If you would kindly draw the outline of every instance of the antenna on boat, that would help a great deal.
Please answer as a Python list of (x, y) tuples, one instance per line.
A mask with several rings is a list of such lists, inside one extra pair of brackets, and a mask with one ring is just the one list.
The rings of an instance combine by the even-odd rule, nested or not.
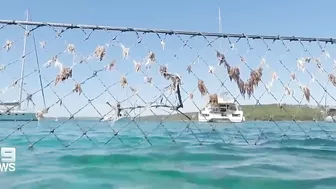
[(218, 27), (220, 33), (222, 33), (222, 29), (221, 20), (221, 15), (220, 6), (218, 9), (218, 25), (219, 29)]
[[(26, 25), (25, 28), (24, 38), (23, 51), (22, 57), (21, 72), (21, 76), (20, 78), (21, 80), (19, 88), (19, 102), (18, 109), (21, 110), (22, 96), (23, 89), (24, 73), (24, 69), (26, 57), (26, 49), (27, 43), (28, 29), (28, 25)], [(26, 20), (28, 23), (29, 19), (29, 13), (27, 9), (26, 11)]]

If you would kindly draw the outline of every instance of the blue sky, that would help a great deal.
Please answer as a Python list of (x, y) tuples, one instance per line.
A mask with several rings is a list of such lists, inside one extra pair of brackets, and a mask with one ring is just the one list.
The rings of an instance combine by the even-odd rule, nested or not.
[[(333, 26), (332, 13), (335, 2), (330, 0), (322, 3), (309, 0), (304, 3), (300, 1), (216, 1), (105, 1), (98, 2), (90, 1), (66, 1), (60, 0), (56, 2), (14, 0), (3, 2), (0, 8), (0, 18), (8, 20), (23, 20), (25, 16), (25, 10), (29, 8), (33, 21), (102, 25), (128, 27), (176, 30), (190, 30), (195, 31), (218, 32), (218, 7), (221, 7), (222, 31), (226, 33), (238, 33), (268, 35), (278, 35), (320, 37), (334, 37), (335, 26)], [(218, 67), (214, 50), (222, 47), (221, 51), (225, 52), (229, 63), (233, 66), (240, 66), (242, 77), (246, 81), (250, 71), (247, 66), (239, 61), (239, 56), (244, 56), (248, 65), (255, 69), (263, 57), (267, 61), (263, 77), (263, 81), (267, 84), (271, 81), (272, 73), (276, 72), (280, 79), (286, 86), (290, 79), (290, 74), (279, 62), (280, 58), (292, 72), (297, 68), (295, 58), (306, 57), (310, 53), (320, 58), (323, 66), (327, 71), (335, 73), (333, 69), (333, 55), (336, 49), (329, 44), (325, 47), (331, 58), (326, 60), (322, 55), (322, 51), (317, 43), (305, 44), (309, 52), (304, 52), (304, 48), (297, 42), (285, 42), (290, 50), (289, 54), (280, 42), (265, 41), (273, 51), (268, 52), (263, 41), (254, 40), (250, 41), (254, 50), (250, 50), (246, 40), (242, 39), (234, 46), (236, 50), (231, 50), (227, 39), (214, 42), (212, 47), (205, 48), (207, 44), (206, 40), (200, 37), (189, 39), (188, 43), (192, 48), (185, 47), (181, 49), (183, 44), (177, 36), (167, 36), (165, 40), (166, 48), (162, 50), (159, 38), (153, 34), (145, 34), (141, 44), (137, 44), (137, 36), (133, 33), (122, 33), (110, 46), (103, 61), (91, 60), (86, 64), (77, 65), (73, 71), (73, 77), (77, 82), (81, 82), (92, 75), (92, 70), (99, 70), (113, 60), (117, 60), (117, 66), (118, 70), (110, 72), (104, 71), (99, 74), (99, 78), (107, 85), (120, 81), (120, 76), (133, 69), (133, 60), (142, 60), (150, 49), (155, 52), (159, 64), (168, 66), (169, 70), (182, 76), (183, 88), (191, 93), (197, 86), (197, 79), (186, 72), (187, 66), (197, 59), (198, 54), (201, 58), (192, 67), (197, 76), (204, 80), (210, 92), (215, 93), (220, 88), (220, 84), (214, 76), (208, 73), (208, 67), (203, 63), (202, 58), (210, 65), (215, 66), (215, 71), (222, 81), (228, 78), (224, 67)], [(79, 30), (68, 30), (59, 38), (55, 38), (55, 32), (50, 28), (38, 28), (35, 33), (40, 64), (42, 65), (55, 55), (65, 50), (67, 44), (72, 43), (76, 45), (76, 56), (87, 56), (93, 53), (97, 45), (105, 45), (119, 32), (94, 31), (89, 40), (82, 42), (86, 36)], [(14, 40), (14, 46), (9, 52), (0, 51), (0, 64), (6, 64), (19, 58), (22, 54), (23, 30), (17, 26), (9, 26), (0, 30), (0, 43), (4, 44), (6, 40)], [(127, 78), (130, 86), (138, 89), (140, 94), (147, 102), (160, 93), (155, 87), (144, 83), (144, 74), (132, 72)], [(19, 78), (20, 61), (16, 61), (1, 73), (1, 90)], [(295, 71), (301, 84), (308, 85), (313, 95), (319, 102), (323, 96), (322, 88), (316, 81), (312, 82), (307, 72)], [(64, 99), (64, 103), (71, 112), (75, 112), (88, 102), (84, 95), (73, 94)], [(92, 98), (102, 93), (105, 89), (95, 77), (82, 86), (85, 95)], [(271, 91), (276, 97), (277, 101), (267, 93), (262, 96), (260, 103), (278, 103), (283, 96), (284, 88), (280, 82), (274, 81)], [(306, 69), (310, 71), (321, 84), (327, 87), (330, 94), (335, 95), (334, 87), (327, 83), (327, 75), (319, 70), (315, 64), (309, 64)], [(110, 95), (106, 93), (92, 103), (103, 115), (110, 108), (105, 104), (107, 100), (114, 103)], [(64, 96), (71, 91), (75, 84), (72, 80), (68, 80), (63, 83), (52, 87), (60, 96)], [(27, 78), (25, 89), (31, 94), (39, 89), (38, 76), (36, 72)], [(170, 84), (157, 75), (158, 65), (154, 65), (148, 72), (155, 84), (161, 88)], [(131, 94), (130, 89), (122, 89), (119, 83), (109, 91), (120, 100), (124, 99)], [(56, 77), (58, 70), (53, 66), (49, 68), (42, 68), (42, 74), (45, 79), (50, 81)], [(36, 59), (33, 52), (27, 56), (26, 75), (36, 68)], [(17, 100), (17, 88), (10, 89), (0, 96), (1, 100)], [(49, 116), (68, 116), (64, 107), (57, 105), (51, 108)], [(73, 56), (64, 52), (58, 59), (66, 66), (72, 66)], [(96, 111), (90, 104), (77, 115), (83, 116), (98, 116)], [(57, 99), (49, 87), (45, 91), (47, 98), (47, 106), (54, 104)], [(296, 92), (294, 96), (300, 101), (302, 97), (298, 82), (292, 82), (289, 87)], [(206, 100), (197, 90), (194, 94), (194, 100), (199, 107), (203, 106)], [(120, 43), (130, 48), (130, 55), (126, 60), (122, 60), (122, 52)], [(239, 93), (235, 84), (227, 81), (226, 86), (235, 97)], [(187, 100), (183, 111), (197, 111), (192, 102)], [(39, 92), (33, 99), (37, 105), (36, 109), (41, 109), (43, 105)], [(242, 104), (254, 104), (256, 100), (239, 97), (238, 101)], [(255, 92), (256, 98), (260, 97), (266, 89), (261, 84)], [(298, 103), (291, 97), (285, 97), (281, 102), (288, 103)], [(30, 36), (28, 40), (27, 51), (33, 50), (33, 42)], [(45, 49), (40, 48), (39, 41), (46, 41)], [(336, 104), (330, 96), (327, 103)], [(134, 97), (129, 100), (134, 103), (138, 98)], [(189, 36), (181, 36), (182, 40), (187, 40)], [(187, 97), (187, 93), (183, 93), (183, 98)], [(312, 100), (310, 104), (317, 104)], [(211, 41), (215, 38), (207, 38)], [(231, 39), (232, 43), (237, 39)], [(226, 90), (222, 88), (220, 92)]]

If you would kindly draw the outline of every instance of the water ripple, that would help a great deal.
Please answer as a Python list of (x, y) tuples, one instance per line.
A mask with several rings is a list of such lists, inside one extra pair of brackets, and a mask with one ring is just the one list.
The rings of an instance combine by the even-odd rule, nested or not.
[[(222, 135), (206, 130), (204, 124), (199, 125), (201, 131), (194, 134), (186, 133), (179, 135), (185, 127), (179, 123), (172, 123), (168, 127), (180, 129), (175, 131), (170, 131), (169, 134), (176, 138), (177, 144), (173, 143), (171, 137), (162, 133), (158, 132), (148, 137), (155, 146), (150, 146), (142, 136), (134, 130), (120, 134), (121, 143), (116, 137), (108, 145), (104, 146), (105, 142), (112, 137), (111, 130), (103, 132), (98, 129), (88, 134), (94, 143), (83, 137), (65, 150), (61, 143), (67, 144), (78, 138), (78, 133), (74, 133), (69, 126), (64, 135), (58, 133), (61, 142), (51, 135), (35, 146), (33, 150), (27, 151), (27, 141), (24, 137), (16, 135), (5, 140), (5, 145), (11, 145), (17, 147), (17, 171), (12, 173), (1, 173), (0, 182), (4, 188), (24, 189), (65, 188), (78, 189), (93, 188), (97, 189), (114, 188), (159, 188), (226, 189), (262, 189), (266, 188), (279, 189), (287, 188), (304, 189), (336, 189), (336, 141), (327, 138), (327, 136), (313, 129), (309, 130), (311, 138), (309, 139), (303, 134), (299, 135), (292, 131), (288, 131), (289, 138), (281, 138), (281, 134), (269, 123), (260, 123), (264, 128), (270, 124), (263, 133), (268, 137), (258, 140), (258, 145), (253, 145), (260, 133), (258, 129), (253, 128), (254, 125), (245, 124), (242, 131), (249, 143), (248, 145), (234, 128), (216, 126)], [(35, 128), (31, 131), (25, 130), (30, 140), (35, 141), (46, 133)], [(205, 141), (200, 147), (197, 137)], [(141, 141), (140, 145), (134, 145)]]

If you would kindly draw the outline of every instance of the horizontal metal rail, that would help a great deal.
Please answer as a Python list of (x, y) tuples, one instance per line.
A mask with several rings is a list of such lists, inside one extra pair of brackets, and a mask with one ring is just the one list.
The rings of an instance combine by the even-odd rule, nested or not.
[(126, 27), (102, 26), (98, 25), (76, 24), (61, 23), (41, 22), (30, 21), (8, 20), (0, 20), (0, 24), (11, 25), (29, 25), (39, 27), (60, 27), (70, 29), (80, 29), (103, 30), (113, 31), (132, 32), (142, 32), (146, 33), (165, 34), (173, 35), (174, 34), (180, 35), (199, 36), (212, 37), (235, 38), (247, 38), (256, 39), (273, 40), (296, 41), (305, 41), (311, 42), (316, 41), (328, 43), (332, 43), (336, 42), (336, 38), (319, 38), (307, 37), (285, 36), (259, 35), (236, 34), (223, 33), (205, 32), (189, 31), (177, 30), (155, 29), (136, 28)]

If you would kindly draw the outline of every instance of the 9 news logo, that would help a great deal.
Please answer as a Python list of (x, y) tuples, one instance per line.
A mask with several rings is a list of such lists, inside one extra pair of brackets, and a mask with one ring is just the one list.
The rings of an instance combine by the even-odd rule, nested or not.
[(2, 147), (0, 150), (1, 159), (0, 166), (0, 172), (13, 172), (15, 171), (16, 153), (16, 148), (12, 147)]

